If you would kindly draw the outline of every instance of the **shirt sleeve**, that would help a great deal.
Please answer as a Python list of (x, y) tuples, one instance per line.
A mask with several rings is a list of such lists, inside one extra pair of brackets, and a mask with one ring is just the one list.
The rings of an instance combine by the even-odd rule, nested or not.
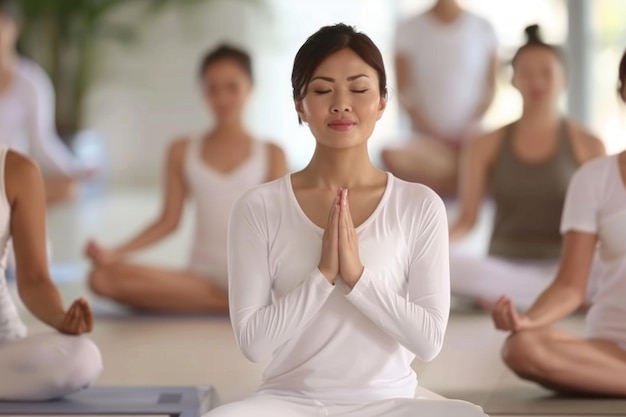
[(44, 169), (59, 174), (68, 176), (72, 175), (75, 169), (75, 161), (68, 149), (61, 141), (56, 132), (54, 116), (55, 112), (53, 87), (43, 71), (38, 68), (28, 69), (28, 86), (27, 90), (28, 98), (28, 135), (33, 156)]
[(302, 283), (281, 299), (272, 300), (272, 280), (269, 273), (267, 223), (265, 219), (265, 208), (262, 201), (256, 201), (255, 205), (250, 197), (256, 200), (259, 196), (246, 194), (236, 204), (231, 214), (228, 239), (228, 262), (230, 315), (237, 342), (243, 354), (253, 362), (261, 361), (305, 327), (325, 303), (334, 288), (317, 268), (304, 278)]
[(449, 316), (450, 300), (449, 247), (447, 217), (443, 202), (432, 192), (432, 197), (425, 201), (420, 212), (419, 226), (413, 235), (417, 237), (409, 266), (407, 295), (401, 295), (387, 286), (385, 281), (366, 269), (361, 278), (346, 297), (357, 308), (380, 328), (417, 356), (420, 360), (429, 361), (435, 358), (441, 350)]
[(576, 231), (590, 233), (598, 233), (598, 209), (600, 202), (600, 191), (603, 180), (601, 173), (596, 168), (599, 161), (592, 161), (579, 168), (571, 180), (567, 192), (561, 222), (561, 233), (564, 234), (570, 231)]

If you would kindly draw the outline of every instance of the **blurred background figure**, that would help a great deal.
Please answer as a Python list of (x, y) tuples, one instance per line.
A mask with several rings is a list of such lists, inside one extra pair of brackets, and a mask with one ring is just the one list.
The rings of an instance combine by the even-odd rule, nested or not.
[(451, 285), (453, 294), (474, 298), (487, 310), (504, 293), (509, 294), (514, 304), (526, 308), (548, 286), (555, 274), (561, 250), (561, 236), (559, 229), (563, 204), (570, 179), (579, 166), (592, 159), (606, 154), (602, 142), (579, 124), (563, 115), (559, 107), (559, 99), (565, 90), (566, 74), (561, 51), (541, 39), (537, 24), (526, 28), (527, 42), (515, 54), (512, 63), (514, 73), (513, 84), (520, 92), (523, 100), (523, 112), (519, 120), (475, 139), (465, 153), (460, 177), (461, 185), (460, 195), (461, 203), (460, 214), (451, 228), (451, 238), (454, 242), (466, 235), (476, 224), (483, 197), (489, 190), (495, 203), (496, 212), (487, 257), (482, 258), (453, 254), (451, 262)]
[(47, 75), (37, 64), (19, 55), (15, 49), (20, 30), (19, 13), (14, 2), (0, 0), (0, 144), (29, 154), (38, 162), (44, 173), (47, 204), (52, 204), (68, 200), (75, 196), (77, 183), (92, 178), (96, 171), (94, 168), (81, 167), (77, 160), (59, 138), (55, 126), (55, 109), (54, 90)]
[[(241, 194), (256, 185), (286, 175), (286, 159), (282, 149), (275, 145), (255, 139), (244, 126), (243, 115), (252, 87), (252, 66), (250, 57), (246, 52), (229, 46), (221, 46), (206, 55), (201, 61), (199, 74), (204, 98), (215, 119), (215, 125), (208, 131), (196, 137), (177, 139), (170, 147), (165, 168), (165, 195), (161, 215), (140, 233), (121, 246), (108, 249), (95, 241), (87, 243), (86, 253), (93, 263), (89, 283), (93, 291), (100, 295), (139, 309), (162, 311), (195, 312), (226, 312), (228, 307), (226, 238), (228, 221), (233, 204)], [(177, 228), (181, 219), (185, 201), (189, 197), (193, 199), (195, 206), (195, 233), (187, 270), (179, 271), (135, 264), (126, 260), (129, 254), (161, 240)]]
[(475, 14), (461, 8), (456, 0), (438, 0), (431, 9), (404, 22), (397, 32), (395, 59), (398, 97), (402, 108), (409, 117), (413, 132), (410, 143), (398, 148), (386, 148), (381, 155), (387, 169), (402, 179), (425, 184), (441, 194), (449, 196), (456, 194), (460, 151), (471, 136), (479, 132), (481, 119), (493, 100), (496, 83), (497, 55), (497, 39), (493, 28), (489, 22)]

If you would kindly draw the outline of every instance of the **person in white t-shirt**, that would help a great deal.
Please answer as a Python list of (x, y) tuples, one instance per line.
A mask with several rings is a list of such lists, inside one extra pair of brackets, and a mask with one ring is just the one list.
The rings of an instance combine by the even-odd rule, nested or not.
[(84, 167), (80, 167), (73, 155), (57, 136), (54, 119), (54, 91), (48, 76), (37, 64), (18, 55), (16, 51), (16, 44), (19, 33), (18, 12), (7, 0), (0, 0), (0, 144), (32, 156), (41, 167), (44, 173), (46, 194), (48, 205), (68, 200), (75, 196), (78, 182), (88, 179), (95, 174), (95, 169)]
[[(561, 230), (564, 235), (563, 251), (559, 271), (554, 281), (543, 293), (528, 312), (522, 315), (518, 314), (509, 298), (505, 296), (499, 300), (493, 312), (494, 323), (498, 329), (513, 332), (503, 347), (503, 358), (507, 365), (522, 378), (533, 381), (558, 392), (626, 396), (626, 151), (619, 154), (592, 160), (580, 168), (571, 181), (564, 208)], [(588, 279), (593, 279), (596, 289), (591, 308), (587, 315), (587, 338), (580, 338), (550, 326), (573, 312), (584, 302)], [(620, 95), (626, 103), (626, 51), (619, 68)], [(597, 250), (604, 266), (600, 275), (590, 276), (592, 261)]]
[(230, 219), (228, 241), (229, 294), (231, 320), (238, 345), (245, 356), (256, 363), (272, 357), (256, 393), (249, 398), (219, 407), (206, 415), (213, 417), (247, 416), (270, 417), (342, 417), (485, 416), (481, 409), (467, 402), (445, 399), (423, 390), (416, 394), (417, 378), (410, 365), (414, 358), (431, 361), (441, 349), (449, 316), (449, 266), (447, 222), (443, 200), (424, 185), (406, 182), (376, 168), (369, 157), (367, 144), (378, 119), (382, 117), (386, 104), (386, 76), (380, 51), (367, 36), (344, 24), (323, 27), (306, 41), (295, 57), (292, 75), (293, 98), (300, 122), (306, 123), (317, 141), (313, 157), (303, 170), (249, 190), (236, 203)]
[(427, 185), (441, 194), (456, 194), (460, 150), (471, 136), (478, 132), (480, 121), (493, 100), (495, 89), (497, 65), (497, 41), (493, 26), (483, 18), (461, 8), (455, 0), (438, 0), (432, 9), (410, 19), (401, 25), (397, 33), (396, 46), (396, 63), (397, 92), (402, 109), (409, 115), (414, 135), (406, 146), (386, 148), (382, 154), (383, 162), (389, 170), (402, 179)]

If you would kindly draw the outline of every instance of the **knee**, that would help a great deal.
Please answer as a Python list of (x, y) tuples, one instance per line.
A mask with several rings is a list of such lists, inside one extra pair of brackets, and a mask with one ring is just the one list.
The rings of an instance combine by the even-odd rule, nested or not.
[(84, 337), (73, 337), (72, 346), (72, 353), (71, 358), (73, 362), (68, 368), (68, 374), (65, 382), (67, 391), (74, 392), (87, 387), (93, 384), (98, 379), (102, 372), (103, 368), (103, 363), (100, 350), (94, 342), (88, 338)]
[(504, 345), (501, 353), (503, 360), (508, 367), (521, 377), (526, 378), (543, 374), (548, 371), (549, 361), (546, 360), (545, 341), (538, 332), (529, 331), (514, 334), (508, 338)]
[(113, 281), (113, 276), (110, 272), (107, 267), (95, 267), (90, 273), (88, 277), (88, 284), (91, 291), (96, 294), (103, 297), (113, 297), (115, 292), (115, 285)]

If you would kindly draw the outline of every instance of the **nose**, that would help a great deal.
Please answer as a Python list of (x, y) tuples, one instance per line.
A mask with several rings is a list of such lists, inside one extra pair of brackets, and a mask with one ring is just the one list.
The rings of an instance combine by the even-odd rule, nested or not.
[(348, 99), (347, 94), (337, 93), (334, 101), (330, 109), (331, 113), (335, 114), (343, 112), (352, 112), (352, 107)]

